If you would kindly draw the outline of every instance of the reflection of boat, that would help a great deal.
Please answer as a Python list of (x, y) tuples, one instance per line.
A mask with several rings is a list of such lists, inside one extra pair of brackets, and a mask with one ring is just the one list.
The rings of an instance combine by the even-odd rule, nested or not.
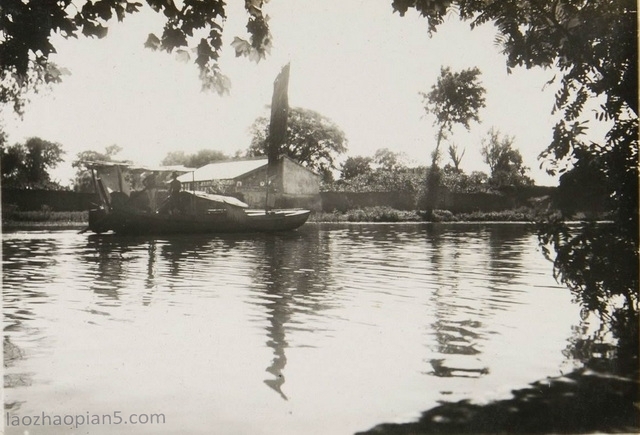
[[(235, 197), (209, 194), (204, 192), (180, 192), (177, 198), (170, 201), (165, 190), (160, 187), (154, 197), (158, 197), (160, 205), (157, 209), (149, 204), (146, 194), (125, 187), (124, 171), (135, 174), (150, 168), (140, 168), (118, 163), (90, 163), (86, 166), (91, 169), (100, 205), (89, 212), (89, 225), (87, 229), (97, 233), (111, 231), (122, 234), (216, 233), (247, 232), (268, 232), (292, 230), (299, 227), (305, 223), (310, 214), (309, 210), (296, 209), (274, 210), (254, 210)], [(160, 168), (152, 168), (157, 175), (164, 171)], [(174, 167), (163, 172), (175, 171)]]

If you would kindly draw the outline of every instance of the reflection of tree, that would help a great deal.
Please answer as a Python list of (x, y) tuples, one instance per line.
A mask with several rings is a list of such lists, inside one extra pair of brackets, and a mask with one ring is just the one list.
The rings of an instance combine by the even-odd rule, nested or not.
[[(359, 434), (379, 434), (440, 433), (446, 434), (477, 433), (608, 433), (616, 432), (637, 433), (640, 429), (637, 404), (640, 399), (640, 385), (637, 360), (621, 355), (620, 350), (602, 338), (601, 333), (608, 330), (604, 324), (593, 335), (589, 335), (590, 324), (586, 314), (583, 322), (575, 328), (564, 354), (580, 362), (585, 366), (558, 377), (538, 380), (525, 388), (514, 390), (511, 398), (482, 405), (474, 404), (467, 400), (443, 404), (424, 412), (418, 422), (403, 424), (382, 424)], [(489, 248), (488, 268), (492, 277), (491, 287), (517, 284), (518, 275), (509, 271), (510, 267), (526, 268), (516, 249), (512, 249), (524, 235), (522, 228), (503, 225), (488, 228), (488, 237), (481, 237)], [(437, 319), (434, 323), (439, 353), (460, 353), (461, 349), (449, 346), (456, 335), (441, 327), (452, 324), (448, 318), (456, 308), (442, 301), (447, 296), (442, 289), (453, 292), (457, 289), (456, 272), (450, 275), (447, 271), (439, 281), (435, 299)], [(448, 261), (455, 257), (455, 252), (448, 256), (451, 239), (443, 244), (441, 231), (428, 231), (428, 239), (433, 248), (432, 260), (437, 271), (455, 270)], [(431, 361), (436, 376), (472, 376), (472, 373), (450, 367), (445, 359)], [(505, 308), (500, 306), (492, 306), (492, 310)], [(470, 330), (482, 326), (478, 323)], [(452, 321), (459, 327), (461, 322)], [(507, 292), (500, 297), (509, 297)]]
[(97, 274), (91, 281), (91, 290), (98, 295), (105, 299), (113, 301), (118, 301), (120, 297), (119, 291), (126, 281), (126, 279), (123, 269), (123, 264), (127, 259), (126, 254), (130, 249), (125, 239), (113, 237), (90, 236), (87, 243), (87, 248), (81, 254), (83, 263), (96, 263), (97, 267)]
[(287, 259), (286, 251), (282, 245), (278, 246), (278, 240), (272, 238), (265, 241), (265, 262), (266, 294), (270, 296), (276, 296), (267, 303), (269, 317), (267, 331), (268, 340), (267, 345), (273, 349), (274, 357), (271, 364), (266, 370), (275, 377), (264, 381), (268, 386), (280, 394), (283, 399), (287, 400), (287, 396), (281, 390), (285, 380), (283, 373), (287, 361), (285, 351), (288, 346), (286, 336), (285, 325), (291, 319), (290, 305), (292, 301), (292, 295), (289, 287), (286, 291), (282, 286), (283, 282), (282, 275), (284, 263)]
[(148, 306), (151, 301), (151, 295), (153, 291), (156, 286), (155, 282), (156, 278), (156, 258), (157, 252), (156, 244), (157, 244), (155, 240), (150, 240), (148, 248), (148, 254), (147, 273), (145, 281), (145, 288), (147, 291), (143, 297), (143, 305)]
[(161, 257), (168, 265), (168, 276), (174, 278), (180, 277), (184, 272), (185, 266), (201, 259), (204, 253), (212, 251), (222, 254), (234, 249), (240, 240), (241, 242), (245, 236), (240, 234), (223, 234), (219, 235), (212, 235), (208, 237), (203, 235), (178, 235), (167, 238), (161, 245), (160, 253)]
[[(520, 241), (524, 234), (521, 226), (498, 225), (480, 229), (475, 226), (471, 237), (461, 227), (449, 232), (436, 226), (428, 228), (427, 239), (431, 249), (430, 260), (437, 280), (432, 299), (435, 319), (432, 325), (436, 341), (435, 352), (443, 357), (430, 359), (433, 375), (443, 377), (479, 377), (489, 372), (481, 360), (482, 344), (488, 334), (485, 330), (486, 318), (508, 308), (514, 296), (513, 284), (517, 279), (517, 270), (522, 267)], [(486, 274), (481, 285), (474, 285), (469, 279), (475, 267), (481, 268)]]
[[(50, 297), (48, 293), (39, 289), (44, 288), (56, 278), (53, 272), (58, 261), (57, 256), (59, 247), (54, 241), (36, 238), (34, 239), (22, 240), (17, 243), (10, 241), (3, 241), (2, 253), (3, 267), (2, 281), (3, 299), (3, 346), (4, 388), (10, 389), (28, 386), (32, 384), (32, 373), (21, 371), (20, 364), (27, 354), (22, 347), (24, 343), (19, 340), (26, 336), (31, 337), (37, 336), (40, 332), (38, 327), (31, 325), (31, 321), (37, 317), (33, 308), (35, 304), (50, 303)], [(5, 410), (18, 410), (22, 402), (9, 400), (10, 395), (5, 395)]]
[[(601, 333), (611, 332), (617, 341), (619, 358), (630, 368), (637, 367), (638, 359), (639, 322), (638, 293), (638, 243), (637, 202), (636, 198), (635, 221), (629, 229), (630, 217), (625, 223), (601, 224), (590, 222), (571, 227), (562, 222), (552, 220), (540, 226), (540, 240), (546, 256), (554, 261), (554, 273), (557, 279), (568, 286), (584, 310), (595, 313), (606, 327)], [(634, 194), (637, 199), (637, 186)]]
[(482, 353), (478, 350), (479, 340), (484, 338), (480, 330), (482, 323), (474, 318), (461, 318), (460, 313), (461, 309), (458, 295), (459, 291), (468, 291), (460, 288), (460, 275), (462, 271), (462, 266), (460, 260), (463, 238), (455, 237), (443, 242), (443, 229), (436, 227), (429, 227), (427, 231), (427, 240), (431, 246), (431, 252), (430, 261), (438, 279), (431, 301), (435, 307), (434, 314), (436, 319), (432, 325), (437, 345), (435, 351), (440, 355), (446, 355), (448, 358), (433, 358), (429, 361), (432, 367), (430, 374), (440, 377), (479, 377), (489, 372), (475, 355)]
[(286, 350), (289, 345), (287, 338), (287, 326), (295, 315), (312, 312), (314, 313), (327, 308), (327, 304), (318, 299), (318, 294), (327, 288), (327, 277), (322, 275), (329, 253), (322, 239), (313, 241), (310, 234), (291, 233), (278, 235), (265, 235), (256, 241), (256, 247), (262, 260), (253, 277), (257, 288), (261, 289), (262, 297), (257, 303), (264, 306), (268, 315), (267, 336), (267, 346), (273, 350), (273, 359), (266, 371), (274, 377), (263, 381), (287, 401), (287, 397), (281, 388), (285, 382), (284, 369), (287, 363)]
[(358, 434), (383, 434), (435, 433), (446, 434), (479, 433), (580, 433), (637, 433), (640, 429), (637, 404), (640, 399), (640, 382), (636, 366), (629, 376), (612, 376), (611, 373), (625, 373), (625, 369), (614, 365), (629, 363), (615, 354), (615, 345), (591, 337), (585, 338), (588, 328), (588, 322), (584, 322), (575, 329), (566, 352), (586, 366), (558, 377), (539, 380), (522, 389), (512, 391), (513, 397), (483, 405), (474, 404), (465, 400), (443, 404), (424, 412), (418, 422), (402, 424), (381, 424), (370, 430)]
[[(5, 371), (9, 368), (13, 367), (19, 360), (23, 360), (25, 356), (24, 351), (19, 346), (12, 342), (9, 336), (5, 335), (3, 339), (3, 363)], [(4, 379), (4, 388), (12, 388), (31, 385), (32, 382), (30, 374), (24, 373), (11, 373), (5, 372)]]
[(56, 278), (52, 271), (57, 261), (58, 244), (50, 240), (34, 239), (22, 241), (16, 246), (10, 242), (3, 243), (2, 255), (3, 263), (3, 274), (2, 278), (3, 290), (3, 315), (5, 324), (4, 331), (20, 331), (24, 326), (24, 322), (33, 319), (35, 315), (31, 307), (32, 303), (40, 303), (50, 298), (49, 294), (38, 289), (45, 286), (39, 286), (37, 290), (34, 285), (24, 285), (24, 282), (48, 284)]
[(509, 284), (513, 282), (517, 276), (522, 252), (520, 244), (522, 239), (527, 233), (522, 226), (505, 224), (490, 226), (487, 231), (488, 239), (490, 275), (492, 279), (491, 290), (498, 290), (497, 287), (501, 284)]

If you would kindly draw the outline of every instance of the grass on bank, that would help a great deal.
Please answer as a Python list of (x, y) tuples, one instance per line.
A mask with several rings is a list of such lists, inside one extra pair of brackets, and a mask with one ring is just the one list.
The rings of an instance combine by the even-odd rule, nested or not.
[(403, 211), (384, 206), (376, 206), (350, 210), (343, 212), (338, 211), (328, 212), (316, 212), (311, 215), (309, 222), (328, 223), (353, 222), (532, 222), (536, 216), (534, 210), (526, 207), (510, 210), (489, 212), (453, 213), (447, 210), (434, 210), (431, 220), (426, 219), (424, 211)]
[(53, 227), (60, 228), (84, 225), (88, 222), (88, 211), (53, 211), (49, 206), (43, 206), (41, 210), (33, 211), (20, 211), (16, 207), (9, 205), (2, 205), (2, 228), (9, 228), (26, 229), (44, 227)]
[(6, 214), (2, 214), (2, 222), (41, 223), (47, 222), (56, 223), (84, 223), (88, 222), (88, 212), (86, 211), (49, 212), (37, 211), (19, 211)]

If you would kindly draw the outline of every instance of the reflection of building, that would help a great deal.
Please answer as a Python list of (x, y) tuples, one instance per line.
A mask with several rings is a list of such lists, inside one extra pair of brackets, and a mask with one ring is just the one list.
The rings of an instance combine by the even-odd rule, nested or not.
[(266, 202), (267, 186), (269, 187), (269, 196), (276, 208), (301, 207), (319, 209), (320, 205), (319, 185), (320, 176), (286, 156), (282, 155), (278, 160), (274, 177), (267, 183), (267, 157), (241, 160), (226, 161), (209, 164), (179, 177), (184, 190), (201, 190), (230, 195), (237, 196), (252, 207), (264, 207)]

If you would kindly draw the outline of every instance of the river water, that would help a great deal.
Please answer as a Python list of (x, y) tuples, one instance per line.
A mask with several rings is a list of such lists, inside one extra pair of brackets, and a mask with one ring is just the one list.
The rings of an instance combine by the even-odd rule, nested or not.
[(5, 379), (5, 416), (8, 433), (24, 433), (241, 434), (349, 434), (381, 423), (411, 421), (440, 402), (466, 399), (479, 403), (510, 397), (510, 391), (576, 366), (567, 350), (579, 323), (579, 308), (571, 302), (570, 292), (555, 282), (530, 227), (509, 224), (437, 225), (307, 224), (296, 232), (274, 235), (183, 236), (172, 238), (132, 238), (78, 235), (75, 231), (21, 232), (3, 234), (3, 274)]

